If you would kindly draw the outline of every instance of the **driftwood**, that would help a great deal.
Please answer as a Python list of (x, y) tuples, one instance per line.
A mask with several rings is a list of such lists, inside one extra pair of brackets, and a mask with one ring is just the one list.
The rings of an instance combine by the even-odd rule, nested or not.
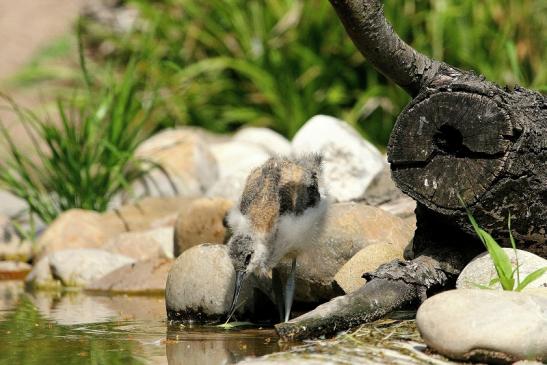
[(510, 212), (513, 218), (512, 225), (519, 246), (546, 258), (547, 222), (547, 99), (539, 93), (517, 87), (512, 90), (499, 87), (480, 76), (432, 59), (416, 51), (397, 36), (384, 16), (382, 3), (378, 0), (330, 0), (355, 45), (374, 67), (409, 93), (414, 98), (398, 118), (389, 142), (388, 153), (393, 178), (400, 189), (416, 200), (417, 227), (414, 239), (415, 260), (405, 262), (391, 262), (364, 276), (370, 281), (358, 291), (335, 299), (302, 316), (275, 326), (282, 339), (300, 339), (334, 334), (364, 322), (375, 320), (391, 311), (424, 298), (432, 292), (450, 287), (461, 270), (470, 259), (484, 249), (473, 233), (458, 195), (473, 212), (480, 225), (498, 238), (508, 237), (507, 218)]

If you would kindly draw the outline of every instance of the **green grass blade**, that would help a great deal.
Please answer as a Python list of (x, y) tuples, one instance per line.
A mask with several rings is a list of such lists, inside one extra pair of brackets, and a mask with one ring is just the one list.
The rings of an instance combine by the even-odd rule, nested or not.
[(524, 289), (527, 286), (534, 281), (538, 279), (542, 276), (547, 272), (547, 267), (544, 267), (533, 272), (526, 276), (522, 282), (517, 286), (516, 291), (520, 291)]

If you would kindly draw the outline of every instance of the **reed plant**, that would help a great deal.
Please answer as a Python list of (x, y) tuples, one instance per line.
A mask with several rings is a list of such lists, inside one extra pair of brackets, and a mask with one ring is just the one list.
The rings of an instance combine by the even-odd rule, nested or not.
[[(385, 146), (396, 116), (409, 100), (405, 93), (376, 72), (356, 50), (327, 0), (213, 0), (205, 2), (196, 0), (125, 0), (140, 11), (140, 19), (132, 32), (123, 34), (88, 24), (87, 35), (95, 44), (108, 44), (106, 58), (127, 58), (139, 53), (148, 65), (141, 70), (162, 84), (162, 124), (181, 124), (198, 125), (217, 132), (227, 132), (244, 125), (268, 126), (290, 138), (307, 119), (318, 113), (330, 114), (347, 120), (377, 145)], [(418, 50), (459, 67), (472, 69), (501, 84), (517, 84), (547, 91), (547, 66), (544, 61), (547, 26), (539, 14), (547, 12), (546, 2), (538, 0), (487, 0), (478, 2), (472, 0), (384, 1), (386, 15), (398, 33)]]
[(151, 91), (147, 94), (141, 80), (136, 77), (137, 62), (132, 61), (127, 64), (124, 74), (117, 76), (112, 72), (110, 77), (99, 84), (91, 85), (92, 79), (82, 61), (82, 70), (87, 87), (68, 100), (59, 99), (56, 105), (56, 117), (41, 116), (34, 111), (19, 105), (7, 95), (2, 94), (1, 99), (17, 116), (32, 143), (28, 149), (20, 145), (11, 134), (9, 128), (0, 120), (0, 147), (3, 151), (0, 161), (0, 186), (26, 201), (31, 212), (48, 224), (63, 211), (74, 208), (102, 211), (106, 210), (113, 197), (121, 191), (128, 190), (130, 183), (144, 173), (143, 164), (134, 157), (134, 152), (138, 145), (148, 134), (146, 125), (153, 109), (155, 97)]

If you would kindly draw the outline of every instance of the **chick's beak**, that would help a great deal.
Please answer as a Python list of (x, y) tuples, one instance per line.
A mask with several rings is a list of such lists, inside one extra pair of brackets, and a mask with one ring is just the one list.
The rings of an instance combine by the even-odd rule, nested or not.
[(240, 292), (242, 284), (246, 275), (246, 271), (236, 271), (236, 276), (234, 292), (229, 312), (228, 319), (233, 315), (236, 309), (236, 306)]

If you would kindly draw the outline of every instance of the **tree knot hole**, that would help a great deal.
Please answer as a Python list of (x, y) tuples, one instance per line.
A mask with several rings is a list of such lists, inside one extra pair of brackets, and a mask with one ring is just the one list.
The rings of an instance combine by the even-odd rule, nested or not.
[(462, 152), (465, 148), (463, 141), (463, 137), (460, 131), (450, 125), (444, 124), (438, 130), (433, 137), (433, 142), (436, 147), (443, 152), (448, 153), (446, 154), (456, 155)]

